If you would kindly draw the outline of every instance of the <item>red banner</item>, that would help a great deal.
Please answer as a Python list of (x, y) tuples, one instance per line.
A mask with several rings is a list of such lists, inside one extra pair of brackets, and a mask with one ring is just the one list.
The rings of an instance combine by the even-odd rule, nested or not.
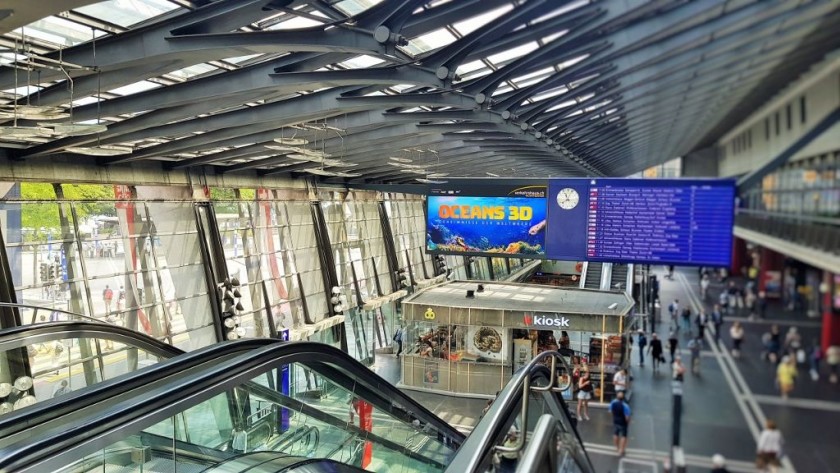
[[(373, 408), (371, 404), (363, 401), (359, 401), (358, 406), (358, 411), (360, 423), (360, 428), (365, 431), (370, 432), (372, 431), (373, 424), (372, 419), (372, 414)], [(372, 443), (366, 440), (364, 448), (361, 467), (364, 469), (371, 463), (372, 457)]]

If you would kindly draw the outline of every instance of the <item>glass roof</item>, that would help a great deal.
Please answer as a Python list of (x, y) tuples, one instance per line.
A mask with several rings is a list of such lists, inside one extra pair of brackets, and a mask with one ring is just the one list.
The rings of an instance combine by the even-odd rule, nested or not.
[[(421, 1), (407, 19), (386, 11), (389, 6), (380, 0), (298, 0), (260, 4), (230, 0), (107, 0), (63, 12), (49, 11), (42, 19), (0, 35), (0, 103), (6, 107), (15, 99), (68, 108), (70, 99), (65, 71), (77, 82), (72, 99), (78, 123), (95, 121), (99, 100), (105, 122), (137, 121), (138, 125), (120, 128), (142, 131), (103, 133), (109, 144), (127, 144), (147, 150), (151, 159), (182, 159), (262, 144), (276, 127), (331, 120), (343, 114), (374, 110), (394, 112), (446, 112), (430, 122), (453, 125), (452, 132), (480, 130), (459, 115), (452, 121), (449, 111), (461, 113), (474, 109), (480, 92), (494, 98), (481, 108), (498, 115), (508, 106), (514, 118), (499, 126), (520, 135), (536, 123), (559, 138), (564, 131), (554, 124), (558, 117), (584, 114), (590, 119), (624, 120), (621, 99), (603, 93), (604, 88), (586, 87), (586, 95), (576, 92), (580, 84), (601, 85), (607, 69), (611, 81), (621, 81), (620, 71), (609, 70), (610, 55), (591, 56), (592, 47), (602, 44), (612, 48), (611, 54), (638, 53), (616, 30), (655, 18), (654, 12), (629, 7), (614, 17), (594, 14), (611, 9), (613, 3), (588, 0), (544, 1), (537, 16), (476, 39), (483, 29), (529, 3), (522, 0), (473, 1), (464, 9), (462, 0)], [(241, 8), (222, 21), (202, 23), (201, 34), (240, 33), (235, 40), (223, 35), (206, 46), (198, 41), (179, 41), (173, 37), (156, 39), (124, 34), (157, 23), (176, 37), (180, 27), (206, 21), (197, 17), (225, 3)], [(359, 75), (344, 71), (340, 80), (329, 80), (330, 72), (366, 69), (393, 70), (396, 65), (401, 74), (410, 69), (418, 74), (416, 83), (393, 85), (392, 75), (377, 83), (377, 72)], [(701, 15), (687, 15), (680, 24), (668, 25), (669, 41), (690, 29), (730, 13), (710, 8)], [(375, 21), (394, 21), (405, 36), (391, 36), (384, 44), (372, 41), (369, 32), (377, 27)], [(721, 38), (710, 33), (680, 50), (656, 52), (662, 60), (708, 46)], [(200, 146), (155, 153), (155, 148), (178, 138), (207, 136)], [(263, 30), (290, 39), (275, 51), (270, 43), (248, 40)], [(760, 41), (769, 51), (775, 31), (769, 26), (742, 42)], [(242, 128), (241, 137), (232, 132), (221, 135), (204, 124), (217, 123)], [(830, 7), (810, 4), (801, 6), (815, 19), (823, 18)], [(148, 123), (144, 114), (166, 108), (167, 123)], [(228, 163), (259, 160), (259, 152), (219, 160)], [(674, 2), (668, 15), (679, 16), (682, 8), (703, 2)], [(783, 5), (759, 18), (770, 26), (769, 19), (793, 7)], [(9, 142), (25, 147), (45, 140), (27, 142), (0, 136), (0, 147)], [(454, 76), (437, 79), (441, 65), (454, 66)], [(91, 58), (94, 37), (96, 48), (105, 64)], [(549, 45), (557, 45), (550, 54), (534, 54)], [(464, 48), (442, 48), (466, 39)], [(143, 101), (122, 99), (142, 92)], [(594, 13), (590, 18), (579, 14), (584, 6)], [(695, 69), (705, 60), (681, 63)], [(650, 27), (651, 38), (667, 29)], [(734, 32), (731, 25), (723, 25), (717, 32)], [(305, 107), (283, 106), (297, 101), (308, 103)], [(656, 47), (656, 40), (638, 45), (642, 48)], [(171, 95), (165, 88), (175, 85), (180, 93)], [(211, 121), (209, 117), (229, 115), (231, 119)], [(233, 141), (213, 140), (214, 136), (234, 137)], [(359, 120), (367, 127), (387, 125)], [(591, 52), (570, 56), (569, 51), (586, 50)], [(312, 98), (313, 93), (341, 100)], [(530, 123), (519, 123), (519, 116), (529, 116)], [(738, 25), (754, 24), (746, 16)], [(799, 44), (788, 37), (787, 48)], [(312, 70), (326, 73), (306, 77)], [(780, 58), (793, 49), (776, 52)], [(376, 5), (376, 19), (368, 14)], [(553, 143), (546, 152), (556, 155)], [(160, 134), (144, 131), (160, 128)], [(639, 61), (633, 67), (648, 67)], [(417, 100), (424, 95), (435, 100)]]
[(126, 28), (141, 22), (179, 8), (175, 3), (165, 0), (109, 0), (106, 1), (82, 7), (75, 9), (80, 13)]

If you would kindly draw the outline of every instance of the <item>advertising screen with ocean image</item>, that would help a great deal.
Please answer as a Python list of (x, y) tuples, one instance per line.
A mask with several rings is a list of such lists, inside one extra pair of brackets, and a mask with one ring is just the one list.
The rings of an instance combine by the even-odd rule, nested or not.
[[(428, 252), (436, 253), (481, 255), (498, 257), (509, 256), (532, 258), (543, 258), (545, 253), (546, 186), (531, 185), (514, 188), (501, 189), (499, 185), (487, 187), (437, 190), (440, 194), (430, 194), (427, 199), (427, 227), (426, 244)], [(488, 193), (497, 195), (475, 195)]]

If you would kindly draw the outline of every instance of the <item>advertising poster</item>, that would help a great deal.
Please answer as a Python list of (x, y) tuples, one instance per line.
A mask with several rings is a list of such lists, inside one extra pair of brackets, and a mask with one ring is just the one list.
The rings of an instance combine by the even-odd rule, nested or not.
[(769, 270), (764, 272), (763, 276), (764, 290), (767, 298), (781, 298), (782, 282), (782, 275), (781, 271), (775, 271)]
[(439, 368), (438, 361), (426, 360), (424, 366), (424, 377), (423, 375), (425, 385), (438, 385), (440, 381), (439, 376)]
[(833, 306), (836, 311), (840, 311), (840, 274), (833, 274)]
[(429, 253), (482, 255), (487, 256), (525, 256), (531, 258), (545, 257), (546, 195), (547, 184), (535, 182), (521, 184), (479, 183), (473, 180), (466, 182), (453, 181), (448, 187), (432, 188), (427, 198), (427, 225), (426, 246)]
[(508, 342), (503, 329), (495, 327), (485, 327), (469, 326), (467, 333), (466, 345), (468, 353), (476, 355), (485, 361), (489, 361), (502, 362), (505, 358), (505, 354), (508, 349)]
[(533, 348), (534, 342), (530, 339), (513, 339), (513, 372), (516, 372), (520, 368), (528, 364), (533, 357)]

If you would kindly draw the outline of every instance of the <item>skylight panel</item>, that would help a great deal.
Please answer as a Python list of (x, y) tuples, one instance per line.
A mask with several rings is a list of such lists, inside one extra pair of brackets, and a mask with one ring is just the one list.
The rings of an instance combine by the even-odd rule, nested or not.
[(445, 29), (442, 28), (421, 36), (411, 39), (408, 45), (403, 48), (410, 54), (416, 55), (442, 47), (452, 43), (456, 40), (455, 36)]
[(561, 30), (563, 31), (556, 32), (542, 38), (541, 40), (543, 44), (547, 44), (568, 33), (569, 30)]
[(415, 87), (415, 85), (411, 84), (400, 84), (392, 86), (390, 88), (398, 92), (402, 92), (408, 89)]
[[(25, 36), (39, 39), (39, 40), (61, 46), (72, 46), (92, 40), (91, 28), (65, 19), (54, 16), (50, 16), (29, 24), (23, 28)], [(94, 30), (94, 34), (98, 37), (107, 34), (99, 30)]]
[(513, 5), (510, 4), (454, 24), (453, 27), (463, 36), (467, 35), (472, 32), (500, 17), (513, 9)]
[(569, 107), (577, 103), (576, 99), (572, 99), (563, 102), (552, 107), (546, 110), (546, 112), (550, 112), (558, 110)]
[(334, 4), (334, 6), (349, 16), (354, 16), (381, 2), (383, 0), (344, 0)]
[(561, 70), (572, 66), (585, 59), (590, 56), (587, 54), (585, 55), (579, 56), (563, 62), (558, 64), (557, 67)]
[(563, 6), (547, 14), (537, 18), (531, 23), (532, 25), (540, 23), (563, 14), (581, 7), (589, 3), (589, 0), (579, 0)]
[(488, 57), (488, 60), (495, 65), (498, 65), (521, 57), (539, 48), (538, 42), (530, 42), (511, 49)]
[(309, 18), (298, 16), (294, 16), (285, 21), (280, 22), (265, 28), (265, 30), (283, 30), (300, 29), (323, 25), (323, 22), (317, 21)]
[(463, 64), (462, 64), (457, 68), (456, 73), (458, 75), (463, 75), (480, 69), (486, 67), (486, 65), (482, 60), (478, 60)]
[(224, 60), (231, 63), (238, 64), (242, 63), (256, 57), (261, 56), (261, 54), (252, 54), (254, 55), (249, 55), (243, 56), (233, 57), (225, 59)]
[(131, 84), (107, 91), (110, 93), (123, 96), (130, 95), (150, 90), (161, 87), (161, 85), (148, 81), (144, 80)]
[(195, 76), (207, 73), (219, 69), (214, 66), (207, 64), (198, 64), (174, 71), (173, 71), (165, 75), (174, 77), (178, 79), (185, 80), (189, 79)]
[(102, 2), (78, 8), (74, 11), (124, 27), (128, 27), (149, 19), (179, 8), (177, 5), (166, 0), (109, 0)]
[(5, 94), (13, 95), (17, 97), (23, 97), (29, 95), (34, 94), (43, 89), (44, 88), (34, 85), (25, 85), (15, 88), (7, 89), (0, 91)]
[(494, 97), (500, 95), (510, 92), (514, 89), (513, 88), (509, 86), (502, 86), (504, 87), (500, 87), (491, 95), (494, 96)]
[(547, 67), (512, 79), (512, 82), (518, 86), (524, 86), (524, 83), (530, 80), (535, 79), (540, 80), (555, 71), (552, 67)]
[(350, 69), (357, 69), (368, 68), (385, 62), (384, 60), (379, 58), (367, 55), (361, 55), (345, 61), (339, 64), (344, 66)]
[(560, 95), (565, 93), (569, 90), (564, 86), (560, 86), (562, 87), (555, 88), (537, 95), (531, 98), (535, 102), (541, 101), (546, 99)]

